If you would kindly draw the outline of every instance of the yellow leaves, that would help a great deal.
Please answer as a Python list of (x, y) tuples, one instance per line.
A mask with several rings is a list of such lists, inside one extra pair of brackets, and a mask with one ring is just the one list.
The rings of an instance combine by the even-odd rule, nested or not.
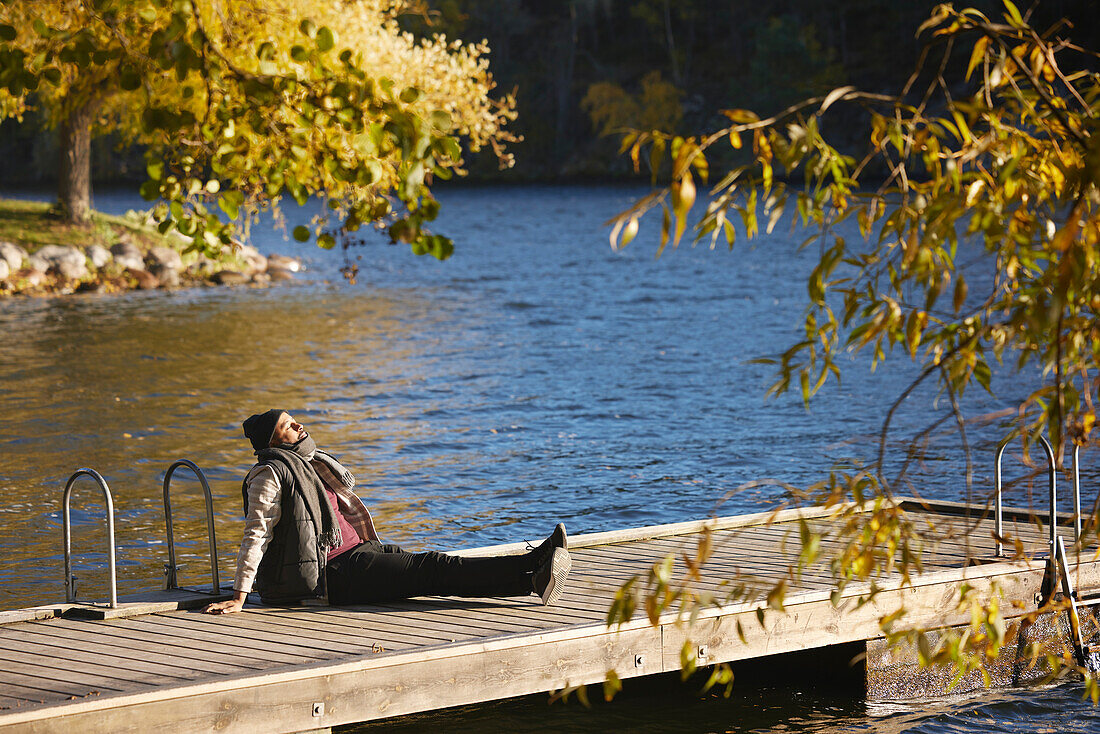
[(1016, 5), (1010, 0), (1002, 0), (1007, 11), (1005, 15), (1006, 20), (1011, 24), (1017, 27), (1021, 27), (1025, 25), (1022, 15)]
[(671, 188), (672, 207), (675, 218), (675, 231), (673, 241), (674, 246), (678, 245), (686, 228), (688, 212), (695, 202), (696, 191), (691, 171), (685, 171), (682, 177), (673, 182)]
[(787, 579), (782, 579), (774, 586), (769, 590), (766, 596), (766, 603), (768, 608), (778, 611), (784, 611), (784, 602), (787, 586)]
[(903, 257), (902, 264), (906, 267), (910, 266), (915, 260), (920, 250), (920, 242), (919, 233), (916, 227), (912, 227), (903, 241)]
[[(613, 250), (618, 250), (624, 248), (633, 240), (637, 233), (639, 226), (639, 221), (636, 215), (625, 222), (620, 219), (614, 226), (610, 235), (610, 243)], [(620, 241), (620, 231), (623, 235)]]
[(615, 82), (600, 82), (590, 85), (581, 103), (581, 108), (587, 112), (593, 125), (602, 136), (629, 129), (674, 131), (679, 125), (683, 116), (681, 101), (683, 91), (662, 78), (660, 71), (651, 71), (642, 78), (640, 92), (631, 93)]
[(975, 42), (967, 69), (965, 77), (968, 81), (977, 65), (984, 59), (989, 43), (989, 37), (983, 35)]
[(983, 179), (980, 178), (973, 181), (967, 188), (967, 192), (965, 198), (965, 206), (970, 207), (974, 205), (985, 183)]
[(905, 346), (911, 357), (915, 357), (917, 349), (920, 343), (924, 330), (928, 323), (928, 314), (924, 311), (913, 309), (907, 318), (905, 331), (906, 339)]
[(961, 273), (957, 273), (953, 297), (953, 307), (956, 314), (961, 310), (965, 302), (968, 292), (968, 287), (965, 279)]

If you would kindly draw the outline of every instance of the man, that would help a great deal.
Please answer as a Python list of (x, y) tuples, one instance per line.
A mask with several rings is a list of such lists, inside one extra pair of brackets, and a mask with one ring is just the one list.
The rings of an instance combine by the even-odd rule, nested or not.
[(205, 613), (224, 614), (241, 611), (248, 593), (256, 589), (265, 603), (295, 603), (306, 599), (325, 598), (332, 604), (359, 604), (427, 595), (478, 597), (538, 594), (544, 604), (552, 604), (560, 596), (571, 565), (564, 525), (560, 524), (542, 544), (521, 555), (469, 558), (435, 552), (411, 553), (380, 542), (369, 511), (353, 491), (354, 478), (332, 455), (318, 449), (305, 428), (284, 411), (275, 409), (249, 417), (242, 425), (259, 461), (248, 473), (243, 486), (246, 518), (244, 536), (238, 557), (233, 599), (208, 605)]

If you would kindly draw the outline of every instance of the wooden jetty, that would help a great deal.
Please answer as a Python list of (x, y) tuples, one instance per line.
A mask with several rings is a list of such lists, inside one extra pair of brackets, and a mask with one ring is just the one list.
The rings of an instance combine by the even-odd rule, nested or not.
[[(809, 508), (574, 536), (570, 539), (573, 568), (566, 593), (555, 607), (542, 607), (536, 598), (478, 599), (427, 598), (358, 607), (249, 607), (239, 615), (211, 616), (192, 610), (161, 611), (120, 618), (91, 619), (72, 616), (73, 605), (42, 606), (0, 625), (0, 732), (139, 732), (154, 731), (300, 732), (603, 681), (612, 668), (623, 678), (679, 670), (683, 643), (690, 637), (700, 664), (758, 658), (793, 651), (882, 638), (878, 617), (901, 602), (907, 607), (906, 625), (966, 623), (949, 603), (961, 579), (984, 593), (997, 584), (1018, 606), (1003, 608), (1006, 617), (1034, 610), (1043, 572), (1043, 560), (1005, 562), (994, 558), (993, 522), (979, 509), (951, 503), (922, 504), (907, 500), (902, 506), (917, 519), (942, 531), (943, 541), (923, 552), (924, 571), (906, 584), (897, 576), (879, 578), (876, 601), (858, 606), (869, 584), (848, 585), (839, 607), (832, 603), (828, 573), (811, 568), (789, 584), (783, 614), (770, 612), (758, 622), (763, 596), (704, 610), (690, 630), (670, 611), (654, 626), (644, 617), (610, 629), (604, 620), (619, 585), (669, 554), (693, 553), (703, 528), (711, 530), (715, 550), (697, 587), (722, 593), (722, 581), (736, 573), (759, 579), (763, 589), (782, 576), (798, 554), (800, 517), (819, 529), (828, 527), (833, 510)], [(1046, 534), (1025, 512), (1006, 511), (1005, 531), (1039, 554), (1046, 550)], [(1100, 587), (1100, 564), (1083, 554), (1072, 570), (1074, 584), (1084, 593)], [(524, 550), (517, 545), (463, 551), (470, 555)], [(951, 535), (971, 523), (968, 542)]]

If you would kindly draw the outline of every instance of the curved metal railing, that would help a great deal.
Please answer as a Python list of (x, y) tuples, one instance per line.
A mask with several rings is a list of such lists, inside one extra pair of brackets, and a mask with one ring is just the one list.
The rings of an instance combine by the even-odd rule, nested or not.
[(1079, 457), (1080, 453), (1080, 445), (1075, 444), (1073, 458), (1073, 476), (1074, 498), (1074, 539), (1075, 543), (1079, 543), (1081, 538), (1082, 530), (1081, 508), (1080, 475), (1079, 469), (1080, 465)]
[(170, 465), (166, 472), (163, 484), (163, 500), (165, 513), (166, 531), (169, 559), (166, 569), (166, 589), (178, 589), (176, 556), (175, 552), (170, 491), (171, 480), (177, 468), (184, 467), (190, 469), (200, 481), (205, 497), (212, 583), (211, 594), (220, 594), (220, 584), (214, 521), (212, 494), (207, 480), (201, 469), (192, 460), (180, 459)]
[(103, 492), (106, 506), (108, 537), (108, 556), (110, 596), (109, 603), (111, 608), (118, 608), (114, 522), (114, 508), (112, 494), (104, 478), (93, 469), (80, 468), (68, 479), (63, 492), (63, 530), (65, 586), (67, 603), (76, 603), (75, 577), (72, 573), (71, 540), (71, 522), (70, 503), (73, 486), (80, 477), (86, 476), (96, 481)]
[(999, 445), (996, 454), (994, 475), (995, 487), (995, 503), (994, 514), (996, 545), (995, 553), (998, 558), (1004, 556), (1002, 539), (1003, 535), (1002, 510), (1002, 460), (1004, 452), (1010, 442), (1006, 440)]
[[(1057, 494), (1055, 461), (1052, 447), (1045, 437), (1039, 435), (1038, 439), (1048, 459), (1048, 471), (1050, 506), (1048, 519), (1050, 526), (1049, 533), (1050, 557), (1054, 558), (1057, 521)], [(996, 541), (996, 557), (1004, 556), (1002, 540), (1003, 535), (1002, 506), (1002, 458), (1009, 441), (1002, 442), (996, 452), (994, 476), (995, 488), (995, 498), (994, 517)], [(1080, 446), (1075, 446), (1073, 460), (1074, 520), (1074, 543), (1080, 542), (1081, 531), (1080, 470)]]
[(1049, 515), (1049, 558), (1054, 559), (1056, 555), (1057, 523), (1057, 481), (1054, 452), (1048, 440), (1042, 436), (1037, 437), (1048, 458), (1048, 471), (1050, 504)]

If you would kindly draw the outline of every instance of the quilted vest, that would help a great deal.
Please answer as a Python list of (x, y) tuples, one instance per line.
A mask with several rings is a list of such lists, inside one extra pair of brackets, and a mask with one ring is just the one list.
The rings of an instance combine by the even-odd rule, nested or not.
[[(320, 548), (317, 542), (319, 519), (312, 517), (307, 504), (285, 465), (277, 461), (260, 462), (272, 468), (281, 488), (281, 517), (273, 529), (273, 537), (265, 550), (257, 571), (255, 586), (265, 604), (291, 603), (310, 598), (323, 597), (326, 592), (324, 580), (326, 555)], [(247, 479), (242, 488), (247, 513)]]

